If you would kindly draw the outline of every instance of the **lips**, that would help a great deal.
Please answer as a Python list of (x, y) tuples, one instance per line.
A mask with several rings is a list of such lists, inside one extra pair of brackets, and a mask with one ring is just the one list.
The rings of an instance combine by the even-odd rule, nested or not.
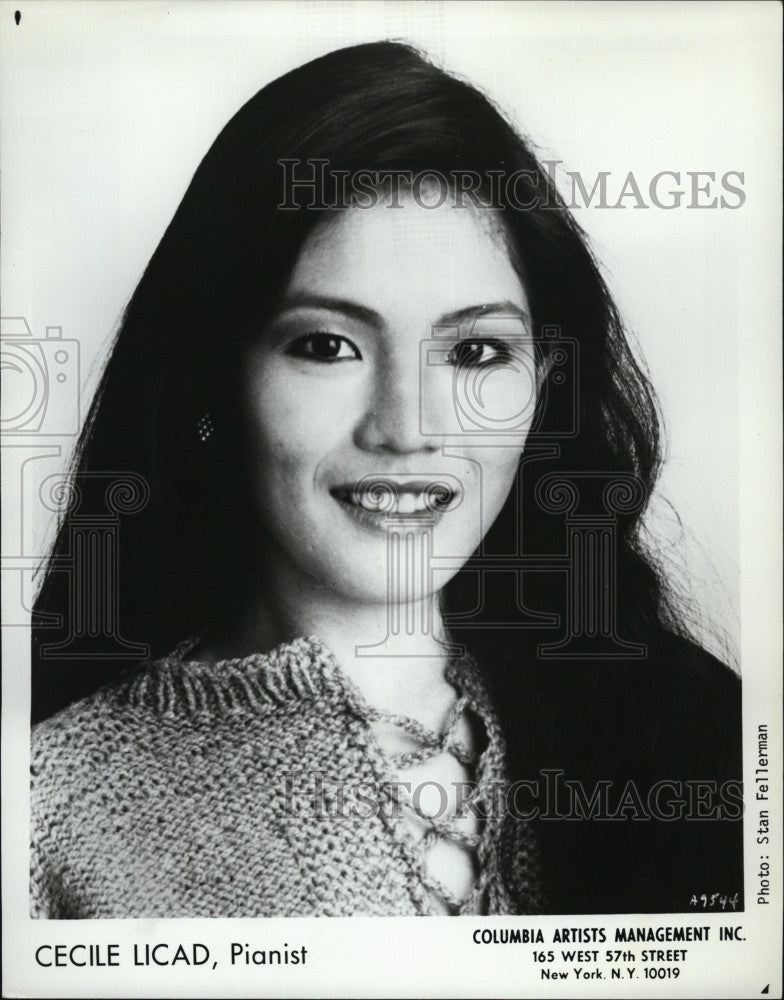
[(361, 526), (377, 531), (386, 531), (397, 526), (419, 525), (425, 527), (437, 524), (445, 513), (458, 506), (462, 498), (462, 489), (458, 481), (450, 476), (443, 476), (436, 479), (416, 479), (404, 476), (394, 477), (368, 476), (354, 483), (340, 485), (332, 488), (330, 493)]

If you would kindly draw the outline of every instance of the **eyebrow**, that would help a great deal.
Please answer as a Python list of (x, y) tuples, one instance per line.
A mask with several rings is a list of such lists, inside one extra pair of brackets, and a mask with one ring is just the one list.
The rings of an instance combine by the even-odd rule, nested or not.
[[(376, 311), (351, 300), (327, 296), (305, 294), (282, 298), (277, 309), (278, 314), (300, 308), (317, 308), (337, 312), (360, 321), (380, 328), (384, 323), (382, 316)], [(435, 325), (459, 325), (486, 315), (501, 315), (518, 317), (527, 322), (531, 320), (528, 312), (510, 300), (505, 300), (471, 306), (444, 314), (435, 321)]]
[(513, 316), (527, 321), (531, 320), (528, 312), (510, 300), (496, 302), (467, 307), (441, 316), (437, 322), (440, 325), (458, 325), (488, 315), (494, 315)]

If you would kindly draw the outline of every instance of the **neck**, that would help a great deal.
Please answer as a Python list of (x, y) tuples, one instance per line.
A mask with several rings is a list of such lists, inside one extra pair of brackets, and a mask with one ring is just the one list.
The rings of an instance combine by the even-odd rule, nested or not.
[(342, 668), (372, 705), (404, 714), (421, 715), (417, 710), (445, 687), (443, 673), (447, 658), (444, 646), (445, 632), (436, 594), (388, 608), (386, 603), (373, 603), (347, 598), (313, 581), (280, 572), (268, 576), (275, 581), (274, 593), (267, 590), (250, 595), (235, 621), (205, 641), (199, 648), (198, 656), (208, 659), (232, 658), (270, 650), (279, 644), (301, 636), (316, 635), (331, 649)]

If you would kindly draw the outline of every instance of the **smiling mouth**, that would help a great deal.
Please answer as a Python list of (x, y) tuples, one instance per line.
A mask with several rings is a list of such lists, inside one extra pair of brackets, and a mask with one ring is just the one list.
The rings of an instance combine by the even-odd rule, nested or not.
[(409, 477), (379, 477), (371, 476), (354, 483), (333, 487), (330, 492), (348, 514), (354, 518), (361, 526), (376, 531), (387, 531), (396, 527), (433, 526), (439, 522), (445, 513), (456, 508), (462, 499), (462, 487), (452, 476), (429, 480), (415, 480)]

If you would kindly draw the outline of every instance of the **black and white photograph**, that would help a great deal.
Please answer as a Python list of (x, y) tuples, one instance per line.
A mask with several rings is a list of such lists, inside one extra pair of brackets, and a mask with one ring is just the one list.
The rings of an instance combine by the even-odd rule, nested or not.
[(4, 994), (16, 996), (644, 996), (781, 995), (781, 7), (772, 3), (320, 2), (4, 1), (0, 3), (2, 179), (3, 786)]

